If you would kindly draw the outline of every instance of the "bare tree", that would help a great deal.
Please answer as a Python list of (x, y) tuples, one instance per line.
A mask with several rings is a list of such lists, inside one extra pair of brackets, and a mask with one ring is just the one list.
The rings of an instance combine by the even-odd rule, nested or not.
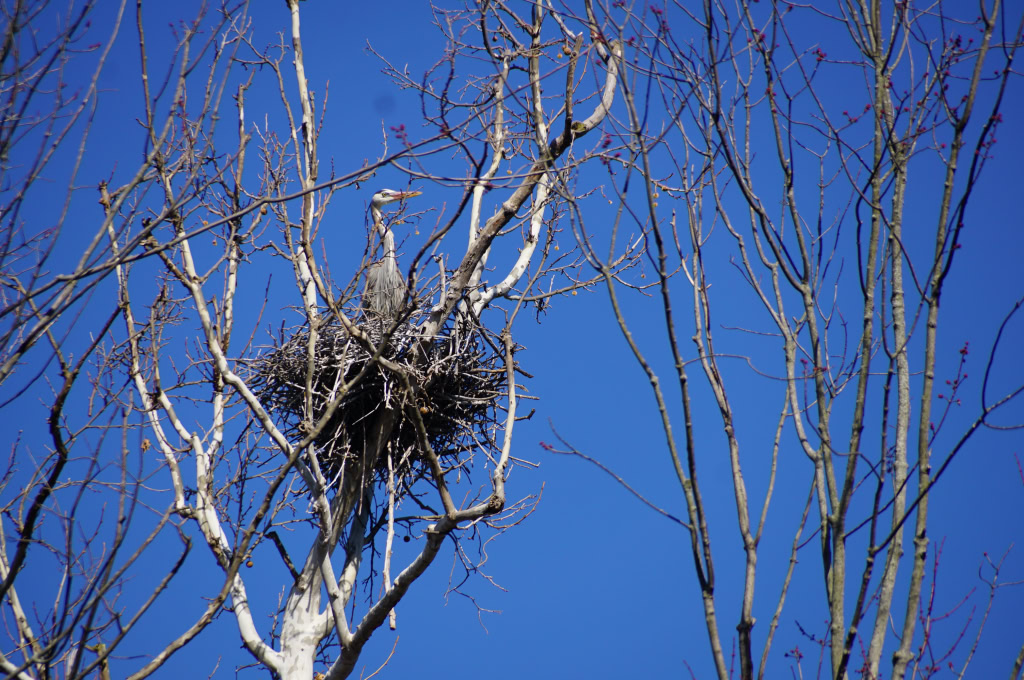
[[(506, 496), (516, 426), (524, 414), (514, 325), (527, 307), (545, 312), (557, 297), (602, 286), (633, 357), (649, 379), (686, 513), (683, 517), (717, 676), (732, 677), (714, 560), (737, 530), (744, 554), (735, 647), (740, 678), (766, 677), (781, 662), (776, 636), (809, 551), (827, 619), (821, 667), (833, 678), (885, 676), (933, 675), (940, 660), (969, 668), (988, 614), (975, 626), (973, 643), (936, 653), (928, 572), (939, 568), (929, 503), (943, 488), (950, 465), (981, 430), (1018, 427), (1020, 385), (994, 391), (1020, 299), (993, 328), (977, 329), (972, 347), (985, 347), (983, 377), (966, 382), (967, 345), (950, 348), (942, 305), (964, 239), (983, 222), (975, 196), (996, 144), (1023, 30), (1020, 8), (994, 0), (975, 13), (941, 4), (838, 2), (827, 8), (786, 3), (626, 3), (483, 2), (433, 13), (448, 47), (429, 68), (406, 69), (377, 56), (396, 89), (418, 96), (423, 127), (382, 129), (380, 157), (369, 162), (329, 154), (343, 133), (330, 127), (327, 71), (304, 55), (299, 0), (274, 9), (222, 1), (169, 28), (155, 28), (148, 7), (87, 2), (65, 15), (46, 3), (4, 3), (0, 135), (1, 402), (20, 422), (0, 485), (0, 605), (7, 633), (0, 669), (17, 678), (151, 675), (222, 616), (230, 616), (255, 666), (284, 678), (348, 677), (371, 635), (389, 621), (409, 589), (447, 545), (466, 577), (482, 572), (482, 545), (516, 524), (537, 502), (531, 487)], [(131, 43), (135, 64), (118, 63), (140, 92), (125, 133), (135, 146), (110, 162), (90, 138), (111, 53)], [(370, 239), (353, 248), (363, 215), (338, 215), (337, 200), (379, 180), (404, 176), (408, 199), (366, 217)], [(629, 307), (630, 296), (653, 296), (660, 304), (672, 380), (665, 380)], [(762, 546), (778, 486), (807, 489), (785, 549)], [(382, 257), (403, 279), (384, 314), (367, 313), (362, 292)], [(185, 596), (199, 612), (166, 639), (138, 641), (162, 605)], [(728, 468), (735, 514), (713, 512), (698, 474), (721, 463)], [(779, 597), (754, 597), (757, 577), (769, 561), (785, 563)], [(201, 595), (178, 577), (189, 560), (210, 565)], [(935, 389), (944, 351), (960, 357), (946, 388)], [(1005, 581), (994, 558), (987, 563), (989, 605)], [(585, 208), (598, 193), (614, 207), (608, 220)], [(715, 405), (718, 423), (693, 416), (703, 395)], [(959, 399), (973, 389), (980, 405), (967, 419)], [(778, 406), (767, 429), (760, 415), (770, 394)], [(282, 31), (277, 41), (255, 30), (256, 18)], [(759, 382), (757, 410), (738, 394)], [(280, 583), (278, 601), (252, 585)], [(325, 257), (327, 235), (347, 246)], [(1006, 663), (1017, 678), (1024, 650)]]
[[(765, 678), (769, 660), (783, 656), (774, 643), (799, 560), (813, 549), (826, 619), (824, 671), (832, 678), (929, 676), (937, 667), (929, 656), (931, 612), (923, 589), (929, 564), (930, 502), (951, 464), (981, 428), (1019, 428), (1021, 384), (996, 394), (992, 383), (1010, 341), (1006, 329), (1023, 300), (1006, 305), (1002, 325), (977, 330), (970, 346), (986, 348), (983, 378), (965, 386), (968, 346), (959, 348), (961, 364), (942, 390), (935, 386), (943, 343), (941, 304), (967, 230), (986, 230), (986, 248), (998, 248), (1001, 239), (974, 198), (992, 153), (1020, 153), (995, 144), (1009, 89), (1021, 86), (1014, 62), (1024, 28), (1022, 8), (996, 0), (969, 7), (908, 2), (729, 3), (707, 0), (699, 10), (690, 3), (610, 3), (600, 21), (602, 37), (623, 43), (625, 72), (620, 84), (625, 111), (608, 130), (603, 157), (620, 204), (615, 229), (642, 228), (649, 244), (648, 279), (617, 275), (608, 267), (605, 233), (593, 226), (576, 231), (588, 260), (604, 279), (616, 320), (636, 362), (648, 377), (686, 510), (686, 528), (717, 677), (733, 677), (714, 561), (739, 530), (745, 564), (729, 587), (743, 593), (735, 643), (740, 678)], [(807, 506), (793, 521), (791, 548), (761, 544), (778, 485), (807, 489)], [(653, 294), (661, 303), (669, 357), (652, 356), (628, 296)], [(698, 473), (727, 462), (736, 509), (732, 517), (709, 511)], [(767, 560), (787, 572), (780, 593), (755, 598), (755, 580)], [(694, 390), (715, 403), (719, 421), (713, 425), (694, 418)], [(950, 425), (946, 417), (970, 393), (973, 415)], [(765, 496), (755, 500), (748, 491), (752, 469)], [(761, 415), (769, 402), (776, 406), (774, 425), (766, 428)], [(758, 395), (754, 408), (736, 395), (754, 385)], [(963, 674), (974, 654), (966, 643), (958, 652)], [(751, 633), (757, 620), (768, 626), (758, 639)], [(645, 187), (638, 202), (633, 186)]]
[[(10, 678), (83, 677), (99, 673), (141, 678), (152, 674), (228, 609), (255, 664), (282, 678), (348, 677), (370, 635), (395, 615), (395, 607), (447, 542), (469, 576), (480, 567), (472, 546), (514, 526), (535, 502), (528, 489), (509, 504), (505, 491), (520, 403), (513, 325), (523, 309), (590, 284), (579, 252), (559, 252), (555, 235), (578, 193), (579, 168), (600, 155), (580, 141), (605, 121), (620, 83), (621, 45), (601, 39), (589, 2), (583, 16), (549, 12), (546, 3), (484, 3), (476, 8), (435, 11), (449, 51), (422, 77), (382, 64), (397, 86), (419, 93), (426, 132), (418, 140), (401, 128), (384, 137), (375, 163), (324, 157), (326, 78), (304, 57), (298, 0), (274, 16), (285, 37), (268, 47), (253, 30), (254, 14), (246, 3), (221, 2), (172, 27), (174, 53), (160, 53), (145, 7), (121, 5), (95, 55), (92, 80), (68, 99), (64, 81), (97, 6), (90, 3), (52, 28), (47, 4), (9, 3), (3, 57), (3, 333), (1, 382), (6, 405), (45, 395), (49, 442), (14, 440), (3, 484), (0, 563), (7, 635), (0, 664)], [(365, 315), (359, 302), (360, 280), (378, 256), (371, 243), (351, 278), (330, 269), (319, 240), (333, 196), (359, 187), (384, 166), (398, 168), (420, 187), (453, 186), (459, 198), (452, 209), (435, 206), (435, 223), (402, 267), (405, 296), (387, 319)], [(106, 57), (121, 38), (136, 44), (138, 87), (136, 170), (119, 163), (104, 181), (77, 178), (77, 167), (90, 159), (89, 131)], [(202, 603), (200, 615), (137, 662), (122, 661), (155, 602), (184, 593)], [(75, 147), (78, 157), (55, 173), (68, 180), (64, 206), (47, 228), (23, 208), (45, 194), (40, 179), (57, 151)], [(216, 562), (201, 599), (174, 578), (195, 549)], [(269, 271), (290, 277), (296, 284), (287, 317), (261, 300)], [(375, 225), (391, 250), (394, 223), (426, 224), (411, 202)], [(278, 604), (253, 595), (251, 581), (278, 577), (285, 588)], [(80, 241), (67, 232), (94, 225), (84, 252), (69, 270), (57, 266)], [(619, 247), (608, 272), (620, 273), (637, 262), (638, 242)], [(248, 102), (275, 97), (282, 128)], [(82, 209), (83, 182), (95, 189), (100, 208)], [(271, 547), (278, 560), (254, 559), (260, 545)], [(162, 572), (154, 573), (146, 558), (159, 549)], [(450, 256), (453, 231), (468, 243)], [(51, 583), (29, 582), (25, 574), (52, 575)]]

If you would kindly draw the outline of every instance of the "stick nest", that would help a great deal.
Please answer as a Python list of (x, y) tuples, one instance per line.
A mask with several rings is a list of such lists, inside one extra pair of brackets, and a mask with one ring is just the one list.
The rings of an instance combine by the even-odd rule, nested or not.
[[(361, 452), (369, 449), (386, 409), (395, 417), (386, 446), (399, 473), (408, 473), (425, 461), (417, 420), (422, 422), (428, 442), (438, 457), (448, 459), (447, 464), (457, 464), (480, 448), (493, 452), (499, 449), (495, 437), (501, 400), (507, 393), (506, 369), (494, 338), (479, 326), (455, 332), (449, 327), (443, 335), (423, 341), (416, 323), (423, 314), (415, 315), (388, 335), (392, 322), (368, 318), (359, 324), (381, 351), (380, 356), (399, 367), (396, 371), (373, 359), (374, 353), (348, 334), (340, 323), (320, 327), (311, 356), (309, 327), (297, 328), (249, 364), (249, 381), (264, 406), (292, 439), (301, 439), (334, 407), (326, 425), (314, 440), (321, 468), (329, 478), (338, 476)], [(371, 462), (375, 473), (388, 474), (388, 459), (383, 455)], [(310, 375), (311, 417), (306, 414), (307, 379)], [(405, 373), (412, 388), (411, 397), (399, 372)]]

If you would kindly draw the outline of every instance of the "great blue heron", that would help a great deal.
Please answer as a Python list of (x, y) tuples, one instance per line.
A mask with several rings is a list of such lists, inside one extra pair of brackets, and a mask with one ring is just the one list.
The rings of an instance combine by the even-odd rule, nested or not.
[(390, 228), (385, 225), (381, 209), (384, 205), (420, 195), (421, 191), (398, 191), (384, 188), (373, 195), (370, 204), (370, 210), (374, 226), (382, 241), (384, 251), (382, 259), (370, 265), (366, 275), (366, 283), (362, 301), (363, 307), (373, 315), (383, 318), (393, 318), (398, 312), (405, 297), (406, 287), (405, 278), (398, 267), (395, 251), (394, 237)]

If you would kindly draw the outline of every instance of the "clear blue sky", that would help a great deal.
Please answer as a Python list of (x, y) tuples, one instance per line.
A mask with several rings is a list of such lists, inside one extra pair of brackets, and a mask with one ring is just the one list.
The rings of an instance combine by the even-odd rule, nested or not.
[[(517, 427), (515, 456), (541, 463), (537, 471), (515, 470), (508, 486), (510, 500), (544, 490), (537, 512), (488, 547), (486, 570), (500, 589), (477, 577), (464, 588), (487, 613), (459, 594), (444, 596), (452, 564), (450, 551), (443, 553), (397, 609), (400, 641), (383, 677), (456, 678), (484, 675), (493, 678), (689, 677), (706, 678), (713, 672), (687, 535), (679, 527), (657, 516), (591, 464), (546, 453), (539, 442), (553, 442), (552, 425), (576, 447), (613, 468), (652, 502), (682, 517), (682, 497), (668, 457), (646, 378), (633, 361), (610, 314), (607, 296), (599, 289), (559, 300), (539, 325), (528, 314), (519, 323), (516, 339), (527, 348), (518, 358), (534, 377), (526, 387), (540, 398), (533, 419)], [(330, 83), (330, 100), (320, 143), (321, 165), (345, 172), (381, 154), (381, 130), (404, 124), (414, 138), (419, 132), (419, 102), (411, 92), (395, 91), (366, 45), (417, 75), (438, 60), (445, 46), (425, 3), (336, 3), (314, 0), (302, 3), (306, 74), (318, 94)], [(953, 374), (963, 342), (971, 341), (971, 400), (998, 322), (1024, 290), (1024, 229), (1018, 208), (1024, 135), (1019, 119), (1024, 103), (1017, 78), (1003, 107), (1005, 122), (971, 211), (961, 255), (943, 301), (938, 379)], [(932, 544), (944, 546), (935, 609), (948, 609), (973, 591), (973, 599), (940, 627), (953, 638), (976, 606), (970, 637), (984, 607), (985, 589), (977, 574), (985, 554), (999, 556), (1023, 536), (1024, 486), (1014, 455), (1024, 455), (1024, 434), (981, 432), (955, 462), (932, 496)], [(73, 206), (84, 214), (83, 238), (99, 217), (94, 186), (98, 179), (134, 168), (142, 151), (135, 37), (131, 20), (126, 20), (100, 84), (103, 90)], [(693, 387), (698, 437), (710, 453), (701, 475), (715, 543), (720, 625), (728, 644), (740, 609), (742, 552), (717, 409), (706, 387)], [(781, 653), (796, 646), (812, 657), (814, 644), (799, 634), (799, 626), (820, 636), (827, 628), (820, 563), (814, 540), (804, 551), (776, 639), (768, 678), (790, 677), (790, 661)], [(760, 556), (755, 642), (764, 639), (806, 489), (803, 477), (780, 478)], [(204, 635), (168, 663), (155, 677), (229, 677), (250, 660), (227, 612)], [(997, 598), (969, 677), (1005, 677), (1022, 640), (1019, 613), (1024, 606), (1024, 588), (1006, 588)], [(365, 239), (364, 216), (370, 190), (338, 193), (322, 236), (335, 275), (357, 265)], [(154, 641), (173, 636), (202, 607), (202, 578), (213, 562), (198, 541), (174, 597), (159, 604), (145, 631)], [(722, 250), (713, 295), (734, 323), (761, 330), (767, 323)], [(782, 394), (748, 378), (744, 363), (728, 375), (740, 419), (756, 428), (774, 420)], [(628, 297), (629, 320), (667, 382), (671, 374), (656, 300)], [(244, 282), (244, 300), (256, 309), (271, 286), (263, 327), (276, 328), (296, 300), (289, 280), (259, 273)], [(278, 559), (267, 543), (256, 554), (258, 566), (244, 573), (256, 604), (272, 605), (285, 585), (277, 571), (259, 568)], [(180, 10), (168, 3), (145, 6), (154, 73), (170, 42), (168, 23)], [(752, 498), (759, 501), (766, 483), (768, 446), (747, 436), (744, 463)], [(260, 46), (288, 27), (284, 2), (254, 7), (254, 42)], [(1024, 335), (1024, 323), (1018, 318), (998, 364), (1001, 387), (1021, 383), (1024, 369), (1015, 349)], [(280, 106), (269, 91), (256, 89), (247, 104), (249, 120), (283, 132)], [(382, 628), (367, 646), (359, 665), (374, 670), (394, 645), (394, 634)], [(8, 422), (42, 422), (39, 404), (24, 399), (6, 408)], [(969, 404), (955, 414), (935, 449), (939, 459), (973, 413)], [(456, 200), (459, 191), (424, 184), (422, 202), (439, 208)], [(1024, 579), (1024, 547), (1018, 546), (1004, 563), (1004, 578)], [(405, 175), (388, 168), (379, 171), (373, 187), (405, 187)], [(55, 271), (81, 251), (72, 230), (52, 266)], [(807, 466), (802, 453), (793, 445), (781, 454), (782, 466)], [(924, 206), (920, 225), (908, 219), (908, 240), (933, 228)], [(464, 243), (462, 232), (445, 240), (446, 251), (458, 258)], [(588, 216), (590, 230), (609, 226), (599, 209)], [(725, 339), (728, 353), (755, 354), (738, 341)], [(847, 84), (829, 82), (822, 87), (840, 98)], [(682, 309), (687, 303), (685, 280), (674, 291)], [(107, 21), (100, 14), (92, 20), (99, 41)], [(269, 626), (269, 608), (256, 614), (257, 625)], [(41, 223), (54, 206), (39, 205)], [(191, 576), (199, 582), (194, 591), (183, 584)], [(136, 636), (139, 655), (151, 650)], [(804, 666), (805, 677), (813, 676), (814, 663)], [(413, 235), (404, 252), (415, 252)]]

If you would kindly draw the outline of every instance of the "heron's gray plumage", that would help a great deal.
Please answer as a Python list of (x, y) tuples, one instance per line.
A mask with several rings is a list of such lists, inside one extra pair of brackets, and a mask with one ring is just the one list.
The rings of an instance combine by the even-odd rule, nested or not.
[[(397, 314), (405, 297), (406, 287), (405, 279), (398, 268), (396, 258), (392, 255), (385, 254), (383, 259), (370, 265), (366, 275), (366, 286), (363, 298), (364, 307), (377, 315), (390, 318)], [(386, 238), (392, 239), (390, 232)]]
[(383, 256), (380, 260), (371, 264), (366, 272), (366, 283), (362, 303), (364, 308), (373, 315), (385, 318), (393, 318), (400, 312), (406, 293), (406, 281), (398, 266), (395, 250), (394, 236), (390, 228), (385, 225), (380, 206), (406, 198), (419, 195), (418, 191), (404, 192), (385, 189), (376, 193), (371, 200), (370, 209), (375, 229), (381, 237), (383, 248)]

